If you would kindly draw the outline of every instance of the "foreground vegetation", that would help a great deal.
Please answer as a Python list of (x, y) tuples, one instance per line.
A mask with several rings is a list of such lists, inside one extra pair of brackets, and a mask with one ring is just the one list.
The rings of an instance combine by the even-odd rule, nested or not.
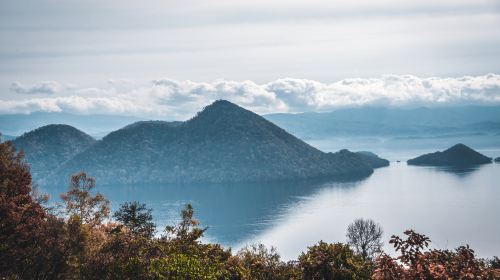
[(199, 242), (205, 231), (194, 217), (192, 205), (187, 205), (181, 213), (181, 222), (158, 231), (152, 221), (151, 210), (141, 203), (133, 202), (121, 205), (120, 209), (110, 217), (109, 201), (93, 190), (96, 182), (84, 173), (73, 175), (68, 191), (61, 196), (63, 202), (59, 208), (48, 208), (45, 203), (47, 198), (33, 190), (29, 168), (10, 143), (0, 143), (0, 279), (326, 279), (500, 279), (500, 261), (497, 257), (488, 261), (477, 258), (468, 246), (462, 246), (453, 251), (429, 249), (430, 238), (410, 230), (404, 232), (404, 237), (393, 236), (389, 242), (399, 255), (394, 258), (380, 251), (382, 230), (379, 225), (369, 220), (357, 220), (347, 229), (348, 244), (320, 242), (310, 247), (295, 261), (283, 262), (274, 249), (254, 244), (235, 253), (219, 245)]

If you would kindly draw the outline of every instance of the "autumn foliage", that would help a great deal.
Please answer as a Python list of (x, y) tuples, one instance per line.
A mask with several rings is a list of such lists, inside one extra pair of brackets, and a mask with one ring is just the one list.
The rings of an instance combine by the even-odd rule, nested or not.
[[(110, 219), (110, 202), (95, 190), (95, 180), (82, 172), (71, 177), (68, 191), (62, 195), (62, 204), (57, 210), (44, 207), (46, 198), (36, 193), (33, 188), (29, 168), (23, 161), (23, 155), (16, 152), (10, 143), (0, 143), (0, 279), (215, 279), (284, 279), (325, 280), (348, 279), (500, 279), (500, 262), (497, 257), (489, 261), (478, 259), (468, 246), (462, 246), (453, 251), (430, 249), (430, 238), (410, 230), (405, 232), (404, 239), (394, 235), (389, 243), (393, 245), (398, 255), (394, 257), (378, 252), (379, 237), (375, 243), (366, 242), (366, 236), (380, 236), (381, 229), (366, 227), (361, 223), (351, 228), (349, 244), (319, 242), (300, 255), (297, 261), (284, 262), (275, 250), (261, 245), (249, 246), (235, 253), (217, 244), (205, 243), (199, 241), (207, 229), (201, 228), (194, 216), (194, 210), (190, 204), (181, 212), (181, 222), (158, 231), (152, 220), (151, 210), (137, 202), (123, 204), (113, 216), (115, 220)], [(377, 250), (367, 250), (363, 244), (374, 245)], [(369, 229), (357, 233), (357, 229)]]

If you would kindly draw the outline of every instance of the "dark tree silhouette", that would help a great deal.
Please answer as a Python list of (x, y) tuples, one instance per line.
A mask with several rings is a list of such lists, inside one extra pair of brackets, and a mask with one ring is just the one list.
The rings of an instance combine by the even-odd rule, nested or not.
[(356, 219), (353, 223), (348, 226), (346, 237), (347, 237), (347, 243), (352, 246), (355, 251), (361, 255), (364, 260), (368, 259), (372, 259), (376, 254), (380, 252), (383, 244), (381, 241), (383, 231), (381, 226), (370, 219)]
[(156, 227), (152, 220), (153, 220), (152, 213), (152, 209), (146, 207), (146, 205), (135, 201), (133, 202), (127, 202), (121, 205), (119, 210), (115, 212), (113, 216), (133, 233), (139, 235), (149, 238), (153, 236)]

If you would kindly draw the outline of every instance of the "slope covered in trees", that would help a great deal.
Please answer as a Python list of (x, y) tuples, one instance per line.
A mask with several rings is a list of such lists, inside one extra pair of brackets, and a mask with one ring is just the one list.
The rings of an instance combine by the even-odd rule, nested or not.
[(426, 154), (407, 161), (408, 164), (413, 165), (445, 166), (462, 166), (484, 164), (491, 163), (492, 159), (481, 154), (467, 146), (463, 144), (457, 144), (452, 147), (444, 151)]
[(39, 179), (44, 177), (57, 168), (63, 163), (72, 158), (76, 155), (85, 150), (96, 142), (92, 137), (77, 129), (71, 126), (65, 125), (47, 125), (26, 133), (12, 141), (18, 151), (24, 151), (27, 161), (30, 165), (32, 174), (34, 178)]
[(193, 118), (185, 122), (165, 122), (159, 121), (141, 122), (133, 124), (111, 133), (82, 153), (65, 163), (52, 174), (60, 182), (67, 177), (56, 177), (62, 174), (66, 176), (81, 170), (91, 173), (103, 184), (148, 182), (156, 183), (199, 182), (254, 182), (305, 179), (333, 179), (356, 178), (369, 175), (378, 164), (373, 165), (373, 159), (345, 150), (334, 153), (324, 153), (314, 148), (258, 115), (227, 101), (219, 100), (208, 106)]
[(390, 165), (390, 162), (388, 160), (381, 158), (377, 155), (371, 152), (365, 151), (358, 151), (360, 152), (355, 152), (364, 159), (372, 168), (376, 168), (388, 166)]

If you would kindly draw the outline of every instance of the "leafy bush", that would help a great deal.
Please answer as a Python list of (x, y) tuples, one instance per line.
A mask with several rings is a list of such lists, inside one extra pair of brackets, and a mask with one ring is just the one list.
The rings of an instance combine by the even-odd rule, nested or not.
[(299, 265), (303, 273), (303, 279), (307, 280), (311, 279), (318, 280), (322, 279), (326, 280), (355, 279), (370, 279), (369, 271), (365, 265), (366, 264), (360, 256), (354, 253), (352, 249), (348, 245), (340, 243), (329, 244), (321, 241), (319, 243), (309, 248), (307, 253), (302, 253), (299, 257)]

